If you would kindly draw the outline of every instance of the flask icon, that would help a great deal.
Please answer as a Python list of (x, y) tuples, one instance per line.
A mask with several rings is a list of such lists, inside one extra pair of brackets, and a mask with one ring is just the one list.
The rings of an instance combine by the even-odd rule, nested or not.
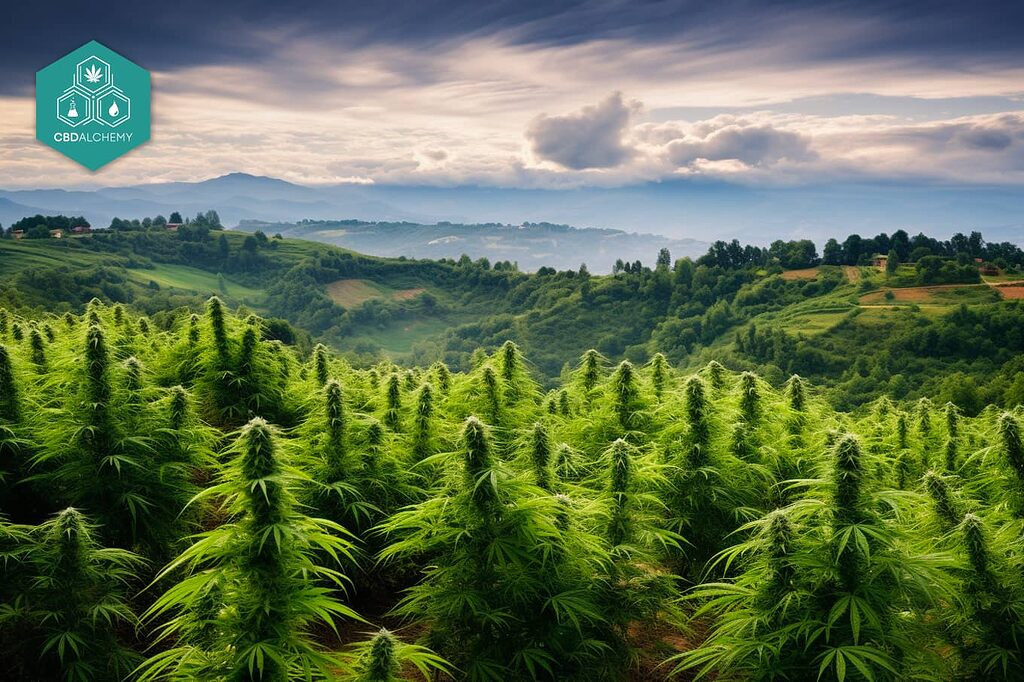
[(68, 118), (78, 118), (79, 115), (76, 106), (76, 102), (73, 97), (70, 102), (70, 106), (67, 114)]

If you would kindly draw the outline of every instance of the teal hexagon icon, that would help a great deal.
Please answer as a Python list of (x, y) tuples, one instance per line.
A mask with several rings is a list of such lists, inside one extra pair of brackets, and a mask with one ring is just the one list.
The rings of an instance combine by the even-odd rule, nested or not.
[(96, 170), (147, 141), (150, 136), (150, 74), (143, 68), (96, 41), (91, 41), (36, 73), (36, 135), (38, 140), (91, 170)]

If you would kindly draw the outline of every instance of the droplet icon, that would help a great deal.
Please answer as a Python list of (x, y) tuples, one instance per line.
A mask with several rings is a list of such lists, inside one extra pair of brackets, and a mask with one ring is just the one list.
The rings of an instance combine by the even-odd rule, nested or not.
[(109, 117), (115, 117), (119, 115), (119, 109), (115, 100), (110, 106), (108, 110)]

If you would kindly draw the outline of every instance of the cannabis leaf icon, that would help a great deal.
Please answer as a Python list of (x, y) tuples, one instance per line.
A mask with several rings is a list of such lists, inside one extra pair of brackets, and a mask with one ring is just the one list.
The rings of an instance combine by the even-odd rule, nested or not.
[(87, 82), (91, 83), (95, 83), (99, 82), (102, 76), (102, 70), (95, 65), (93, 65), (86, 69), (84, 74)]

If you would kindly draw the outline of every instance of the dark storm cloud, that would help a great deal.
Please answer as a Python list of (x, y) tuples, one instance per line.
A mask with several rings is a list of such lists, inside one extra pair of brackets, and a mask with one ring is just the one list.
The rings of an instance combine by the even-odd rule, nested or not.
[(555, 162), (565, 168), (576, 170), (615, 168), (632, 156), (632, 150), (624, 143), (623, 138), (629, 126), (631, 113), (637, 108), (635, 104), (624, 102), (621, 93), (614, 93), (597, 105), (585, 107), (577, 113), (559, 116), (538, 116), (527, 130), (526, 135), (535, 154), (541, 159)]
[[(265, 0), (98, 2), (59, 2), (11, 2), (5, 9), (0, 93), (29, 93), (34, 71), (92, 38), (100, 41), (153, 70), (170, 70), (195, 65), (273, 63), (275, 51), (291, 42), (324, 41), (340, 50), (375, 44), (399, 45), (429, 52), (441, 43), (468, 37), (501, 33), (509, 42), (528, 45), (572, 44), (609, 37), (645, 44), (684, 39), (707, 51), (728, 50), (767, 43), (796, 27), (809, 27), (792, 47), (792, 61), (831, 61), (892, 56), (917, 57), (932, 66), (947, 62), (1020, 63), (1024, 52), (1020, 29), (1024, 22), (1024, 2), (964, 2), (941, 0), (835, 2), (726, 0), (714, 3), (691, 0), (632, 1), (628, 0), (534, 0), (483, 2), (476, 0), (397, 0), (381, 3), (311, 0), (300, 4)], [(813, 26), (865, 26), (855, 39), (840, 41), (818, 38)]]

